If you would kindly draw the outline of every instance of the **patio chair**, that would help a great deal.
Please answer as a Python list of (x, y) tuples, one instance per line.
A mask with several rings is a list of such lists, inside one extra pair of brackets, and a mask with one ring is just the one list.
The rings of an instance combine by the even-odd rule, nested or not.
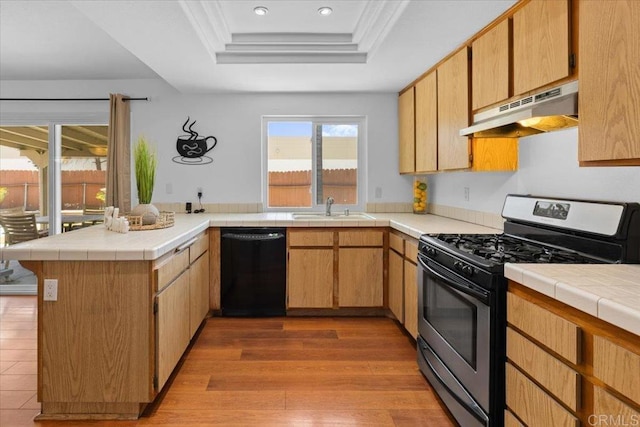
[(35, 214), (19, 214), (17, 215), (0, 215), (0, 226), (4, 229), (5, 235), (5, 245), (10, 245), (39, 238), (48, 235), (47, 230), (39, 231), (37, 228)]

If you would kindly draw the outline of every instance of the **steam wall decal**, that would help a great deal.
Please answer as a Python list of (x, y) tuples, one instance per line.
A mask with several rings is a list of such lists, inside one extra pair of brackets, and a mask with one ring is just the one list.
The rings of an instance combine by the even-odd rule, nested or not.
[[(189, 116), (182, 126), (182, 130), (186, 133), (184, 135), (180, 135), (177, 139), (176, 147), (179, 154), (171, 159), (176, 163), (188, 165), (202, 165), (211, 163), (213, 159), (205, 154), (212, 150), (217, 144), (217, 139), (213, 136), (201, 137), (199, 133), (192, 129), (196, 122), (196, 119), (189, 125), (190, 118)], [(213, 140), (209, 148), (209, 140)]]

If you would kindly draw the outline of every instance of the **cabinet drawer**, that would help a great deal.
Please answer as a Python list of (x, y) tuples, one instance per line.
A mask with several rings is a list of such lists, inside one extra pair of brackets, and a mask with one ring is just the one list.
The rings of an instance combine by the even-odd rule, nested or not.
[[(593, 415), (596, 417), (601, 417), (606, 416), (611, 425), (630, 426), (640, 424), (640, 412), (618, 399), (603, 389), (597, 386), (594, 386), (594, 396)], [(607, 425), (603, 423), (602, 425)]]
[(197, 236), (197, 240), (189, 247), (189, 259), (190, 263), (192, 263), (205, 252), (209, 249), (209, 242), (208, 235), (206, 232)]
[(611, 342), (599, 336), (594, 336), (593, 375), (598, 378), (636, 403), (640, 405), (640, 355), (634, 353)]
[(405, 240), (405, 257), (415, 264), (417, 264), (418, 245), (417, 242), (412, 241), (408, 240)]
[(574, 411), (578, 410), (580, 379), (579, 374), (511, 328), (507, 328), (507, 356), (509, 360), (518, 366), (530, 376)]
[(391, 233), (389, 235), (389, 247), (397, 252), (401, 255), (404, 255), (404, 240), (401, 236)]
[(157, 268), (155, 272), (156, 274), (155, 280), (156, 286), (155, 291), (160, 291), (170, 283), (181, 273), (188, 268), (189, 262), (189, 250), (183, 250), (169, 258)]
[(577, 364), (580, 360), (579, 346), (581, 334), (581, 330), (578, 326), (543, 308), (513, 294), (508, 292), (507, 299), (507, 322), (549, 348), (572, 363)]
[(289, 240), (289, 246), (293, 247), (296, 246), (333, 246), (334, 234), (332, 231), (290, 231), (288, 236)]
[(383, 232), (370, 230), (362, 231), (344, 231), (339, 232), (339, 246), (346, 246), (356, 247), (361, 246), (383, 246)]
[(580, 421), (540, 388), (514, 367), (509, 362), (506, 366), (506, 401), (508, 408), (529, 426), (578, 426)]
[(525, 427), (510, 411), (506, 410), (504, 412), (504, 426), (507, 427)]

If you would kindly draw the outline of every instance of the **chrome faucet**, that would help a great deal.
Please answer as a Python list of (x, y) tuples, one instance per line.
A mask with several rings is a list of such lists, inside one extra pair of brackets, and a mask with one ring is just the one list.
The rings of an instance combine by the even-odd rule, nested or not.
[(331, 206), (334, 202), (334, 200), (332, 197), (328, 197), (326, 200), (326, 216), (331, 216)]

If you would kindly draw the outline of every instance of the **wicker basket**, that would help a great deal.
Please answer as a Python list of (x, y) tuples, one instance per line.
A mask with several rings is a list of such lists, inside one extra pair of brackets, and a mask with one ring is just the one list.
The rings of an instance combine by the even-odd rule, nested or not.
[(125, 215), (129, 223), (129, 228), (131, 231), (150, 230), (166, 228), (174, 226), (175, 220), (175, 212), (171, 212), (161, 211), (159, 215), (155, 224), (146, 225), (142, 225), (142, 216)]

